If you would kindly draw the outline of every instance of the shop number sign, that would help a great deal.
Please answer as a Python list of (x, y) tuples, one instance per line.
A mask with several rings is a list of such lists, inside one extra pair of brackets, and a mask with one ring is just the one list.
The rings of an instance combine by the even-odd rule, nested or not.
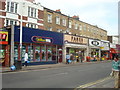
[(34, 36), (31, 38), (33, 42), (38, 43), (53, 43), (53, 39), (49, 37), (44, 37), (38, 36)]

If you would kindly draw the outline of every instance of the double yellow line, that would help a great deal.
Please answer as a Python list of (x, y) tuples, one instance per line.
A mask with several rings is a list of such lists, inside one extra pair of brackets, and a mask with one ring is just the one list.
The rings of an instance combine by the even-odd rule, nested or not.
[(93, 82), (82, 85), (79, 86), (74, 89), (74, 90), (78, 90), (80, 88), (87, 88), (91, 86), (95, 85), (102, 82), (106, 80), (109, 80), (111, 77), (110, 76), (96, 81), (94, 82)]

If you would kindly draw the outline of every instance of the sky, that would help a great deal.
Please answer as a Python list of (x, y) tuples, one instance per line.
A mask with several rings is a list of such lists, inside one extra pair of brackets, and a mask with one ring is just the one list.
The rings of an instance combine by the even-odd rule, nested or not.
[(98, 27), (103, 29), (107, 31), (108, 33), (106, 34), (111, 35), (118, 35), (118, 4), (119, 0), (34, 0), (37, 2), (41, 3), (41, 5), (47, 8), (54, 10), (60, 9), (62, 14), (68, 15), (71, 16), (78, 15), (81, 21), (88, 23), (92, 25), (97, 25)]

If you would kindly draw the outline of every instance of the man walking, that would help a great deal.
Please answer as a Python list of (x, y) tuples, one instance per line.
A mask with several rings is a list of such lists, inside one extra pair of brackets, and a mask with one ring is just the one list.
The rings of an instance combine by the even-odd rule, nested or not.
[(26, 68), (28, 64), (28, 53), (26, 51), (24, 58)]
[(114, 58), (113, 62), (112, 63), (112, 72), (115, 79), (115, 88), (120, 88), (120, 60), (119, 62), (118, 58)]

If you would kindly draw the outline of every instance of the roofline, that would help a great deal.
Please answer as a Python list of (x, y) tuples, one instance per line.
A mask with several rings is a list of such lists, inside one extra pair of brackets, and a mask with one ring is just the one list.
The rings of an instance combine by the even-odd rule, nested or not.
[[(69, 18), (71, 18), (75, 20), (77, 19), (73, 18), (73, 17), (60, 13), (59, 13), (55, 11), (50, 9), (43, 6), (44, 9), (52, 10), (51, 11), (65, 16)], [(92, 26), (95, 27), (96, 27), (96, 26), (85, 22), (80, 20), (77, 20), (78, 21), (79, 21)], [(97, 27), (97, 28), (102, 30), (106, 32), (108, 31), (106, 30), (105, 30), (99, 27)]]

